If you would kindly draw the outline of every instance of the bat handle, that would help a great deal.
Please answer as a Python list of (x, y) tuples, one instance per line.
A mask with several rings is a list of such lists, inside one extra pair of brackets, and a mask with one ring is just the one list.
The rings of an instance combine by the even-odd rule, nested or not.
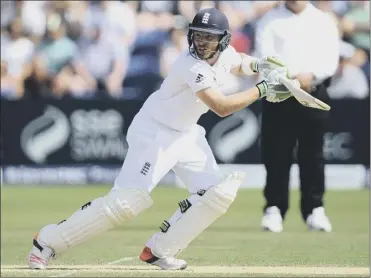
[(285, 80), (287, 82), (288, 81), (289, 82), (293, 82), (291, 80), (284, 77), (278, 77), (278, 81), (282, 84), (284, 84)]
[(285, 82), (289, 82), (294, 86), (298, 88), (301, 88), (300, 83), (301, 82), (293, 82), (295, 81), (284, 77), (278, 77), (278, 81), (282, 84), (284, 85)]

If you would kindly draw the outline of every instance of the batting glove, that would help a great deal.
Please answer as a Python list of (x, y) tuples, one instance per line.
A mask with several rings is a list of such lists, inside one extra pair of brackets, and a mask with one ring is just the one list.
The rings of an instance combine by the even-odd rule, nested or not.
[(285, 100), (292, 96), (291, 92), (283, 85), (279, 83), (278, 78), (283, 76), (284, 77), (288, 76), (287, 75), (287, 69), (283, 67), (282, 67), (271, 71), (267, 76), (267, 78), (256, 85), (259, 91), (260, 98), (266, 97), (267, 101), (274, 102), (280, 102)]
[[(255, 72), (261, 73), (265, 76), (263, 77), (267, 77), (270, 72), (278, 68), (285, 67), (285, 65), (279, 61), (277, 57), (271, 56), (266, 57), (261, 59), (259, 59), (251, 64), (252, 70)], [(287, 77), (289, 77), (289, 73), (287, 69)]]

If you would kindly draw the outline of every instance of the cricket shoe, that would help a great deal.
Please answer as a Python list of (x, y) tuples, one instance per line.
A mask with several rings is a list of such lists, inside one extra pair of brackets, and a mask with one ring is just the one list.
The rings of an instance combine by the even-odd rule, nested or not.
[(320, 231), (331, 232), (332, 230), (332, 226), (327, 216), (326, 215), (323, 207), (320, 207), (313, 209), (312, 214), (309, 215), (306, 221), (309, 230), (316, 230)]
[(33, 246), (30, 253), (28, 257), (28, 264), (30, 269), (46, 269), (47, 266), (49, 261), (50, 260), (55, 258), (55, 254), (54, 250), (46, 246), (41, 246), (40, 242), (39, 244), (38, 234), (34, 237), (33, 242)]
[(142, 261), (147, 263), (153, 265), (157, 266), (164, 270), (182, 270), (186, 269), (187, 265), (187, 262), (183, 260), (175, 258), (176, 257), (167, 257), (161, 258), (154, 256), (150, 248), (146, 247), (145, 247), (139, 257)]
[(283, 223), (282, 217), (280, 213), (280, 211), (276, 206), (272, 206), (267, 208), (263, 217), (261, 226), (264, 231), (269, 231), (278, 233), (282, 231), (283, 230), (283, 226), (282, 221)]

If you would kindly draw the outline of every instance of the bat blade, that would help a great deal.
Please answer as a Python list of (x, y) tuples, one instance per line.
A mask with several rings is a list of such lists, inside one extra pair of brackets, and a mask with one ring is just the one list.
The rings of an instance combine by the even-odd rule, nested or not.
[(279, 82), (285, 86), (291, 92), (298, 102), (304, 106), (321, 110), (328, 111), (332, 108), (329, 105), (318, 99), (314, 97), (299, 87), (296, 86), (291, 80), (281, 77), (280, 76), (279, 81)]

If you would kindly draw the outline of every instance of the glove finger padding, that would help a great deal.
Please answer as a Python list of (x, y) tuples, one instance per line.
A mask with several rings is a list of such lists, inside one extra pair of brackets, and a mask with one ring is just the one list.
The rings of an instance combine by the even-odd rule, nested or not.
[(268, 75), (266, 79), (256, 85), (258, 87), (259, 91), (260, 97), (264, 97), (267, 96), (267, 97), (272, 94), (285, 94), (289, 93), (289, 92), (285, 86), (279, 83), (279, 78), (283, 76), (287, 73), (287, 69), (285, 68), (278, 68), (276, 69), (271, 71)]
[(276, 102), (275, 99), (276, 99), (276, 95), (274, 94), (270, 94), (270, 95), (266, 97), (266, 100), (270, 102)]
[(281, 101), (283, 101), (293, 96), (291, 92), (285, 92), (287, 93), (283, 93), (277, 94), (278, 99)]
[[(271, 71), (270, 72), (267, 76), (266, 79), (267, 83), (273, 85), (281, 85), (280, 83), (279, 80), (280, 77), (284, 77), (286, 76), (288, 71), (287, 68), (283, 67), (279, 68), (277, 68)], [(282, 86), (285, 88), (287, 88), (283, 86), (283, 84)], [(287, 89), (286, 90), (287, 92)]]
[(287, 69), (283, 67), (282, 68), (278, 68), (274, 70), (268, 75), (266, 80), (267, 84), (266, 97), (268, 102), (280, 102), (285, 100), (292, 96), (291, 92), (283, 85), (279, 83), (279, 78), (286, 75), (287, 73)]
[(278, 97), (277, 95), (273, 94), (271, 95), (266, 98), (268, 102), (277, 103), (282, 101), (278, 98)]
[(270, 102), (275, 103), (281, 102), (291, 97), (292, 95), (291, 93), (281, 94), (271, 93), (270, 95), (266, 97), (266, 100)]
[(266, 99), (267, 99), (267, 101), (276, 103), (277, 102), (281, 102), (293, 96), (292, 95), (289, 91), (289, 93), (282, 94), (278, 94), (274, 93), (269, 95)]

